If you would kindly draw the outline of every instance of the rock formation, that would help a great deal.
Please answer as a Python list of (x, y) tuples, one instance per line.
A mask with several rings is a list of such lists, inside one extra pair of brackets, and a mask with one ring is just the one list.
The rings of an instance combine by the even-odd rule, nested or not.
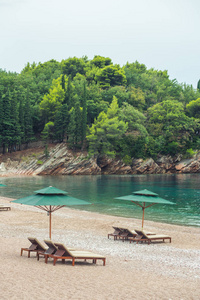
[(2, 155), (0, 157), (0, 176), (32, 175), (88, 175), (111, 174), (153, 174), (176, 173), (200, 173), (200, 154), (195, 155), (192, 159), (183, 159), (181, 155), (173, 157), (169, 156), (162, 156), (155, 160), (151, 158), (145, 160), (141, 159), (132, 159), (132, 163), (130, 165), (126, 165), (121, 159), (113, 159), (105, 157), (96, 159), (94, 158), (88, 158), (87, 153), (78, 152), (74, 153), (68, 149), (65, 143), (53, 145), (49, 146), (49, 155), (47, 158), (44, 153), (44, 148), (38, 152), (35, 148), (28, 151), (19, 151), (12, 154)]

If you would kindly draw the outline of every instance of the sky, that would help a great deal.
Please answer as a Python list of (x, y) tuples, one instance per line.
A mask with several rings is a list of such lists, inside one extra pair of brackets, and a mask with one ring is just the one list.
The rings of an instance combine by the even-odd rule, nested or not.
[(197, 83), (200, 78), (200, 0), (103, 0), (99, 1), (89, 0), (14, 0), (0, 0), (0, 69), (20, 73), (28, 62), (33, 63), (45, 62), (52, 59), (59, 61), (75, 56), (80, 58), (86, 56), (90, 59), (97, 55), (111, 58), (113, 63), (123, 65), (137, 61), (146, 65), (148, 69), (153, 68), (157, 70), (167, 70), (170, 78), (175, 79), (180, 83), (185, 83), (191, 85), (196, 89)]

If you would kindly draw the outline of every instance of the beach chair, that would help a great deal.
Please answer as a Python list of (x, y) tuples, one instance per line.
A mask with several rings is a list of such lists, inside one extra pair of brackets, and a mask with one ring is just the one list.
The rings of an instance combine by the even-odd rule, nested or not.
[(21, 257), (23, 253), (23, 251), (27, 251), (28, 253), (28, 258), (30, 257), (30, 253), (32, 252), (36, 252), (36, 257), (37, 255), (37, 253), (40, 252), (41, 252), (41, 253), (46, 251), (47, 250), (36, 238), (28, 237), (28, 239), (31, 243), (31, 246), (28, 248), (21, 248)]
[(169, 240), (170, 244), (171, 242), (171, 237), (167, 236), (168, 235), (156, 234), (148, 234), (142, 230), (136, 230), (134, 231), (138, 234), (137, 235), (136, 237), (130, 238), (130, 244), (132, 241), (137, 243), (138, 244), (140, 242), (147, 242), (149, 244), (153, 241), (160, 241), (164, 242), (165, 240)]
[(120, 228), (116, 227), (113, 226), (114, 232), (113, 233), (109, 233), (108, 236), (108, 240), (110, 236), (113, 236), (115, 241), (119, 236), (121, 231)]
[(0, 211), (6, 211), (11, 210), (11, 207), (2, 205), (0, 205)]
[(65, 260), (72, 260), (72, 266), (76, 265), (75, 264), (75, 260), (84, 259), (85, 261), (88, 260), (88, 259), (93, 261), (93, 263), (96, 263), (97, 260), (102, 260), (103, 262), (104, 267), (105, 265), (106, 259), (104, 256), (90, 252), (90, 251), (75, 250), (71, 250), (64, 245), (60, 243), (55, 243), (58, 249), (53, 255), (48, 255), (48, 256), (45, 262), (47, 263), (49, 257), (53, 258), (53, 265), (55, 265), (58, 259), (61, 259), (64, 264)]
[(119, 237), (124, 243), (124, 240), (129, 240), (129, 239), (137, 236), (136, 232), (133, 230), (126, 228), (120, 228), (122, 232), (121, 233)]
[(126, 228), (116, 227), (113, 226), (113, 227), (115, 231), (112, 233), (108, 234), (108, 239), (109, 237), (109, 236), (113, 236), (115, 241), (116, 240), (118, 239), (118, 238), (123, 240), (123, 241), (127, 239), (131, 236), (135, 236), (133, 235), (137, 236), (136, 235), (135, 231), (134, 233), (130, 231), (130, 230)]
[[(48, 247), (48, 249), (44, 252), (42, 252), (38, 251), (37, 256), (38, 261), (40, 256), (40, 255), (45, 257), (45, 262), (47, 262), (49, 255), (51, 255), (57, 252), (55, 251), (58, 251), (58, 247), (50, 240), (44, 240), (44, 241)], [(73, 248), (69, 248), (70, 252), (72, 250), (76, 250)]]
[(58, 250), (58, 249), (54, 243), (50, 240), (44, 240), (45, 243), (48, 247), (45, 252), (43, 251), (38, 251), (37, 254), (37, 260), (39, 261), (40, 256), (44, 256), (45, 257), (45, 261), (47, 260), (48, 256), (48, 255), (53, 254)]

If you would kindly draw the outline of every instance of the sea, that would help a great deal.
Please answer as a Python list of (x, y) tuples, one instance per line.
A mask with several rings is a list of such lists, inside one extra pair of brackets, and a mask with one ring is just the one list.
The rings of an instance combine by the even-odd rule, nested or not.
[(93, 205), (81, 206), (74, 206), (73, 209), (86, 210), (111, 215), (124, 217), (142, 219), (142, 209), (131, 202), (118, 200), (114, 198), (132, 194), (136, 191), (147, 189), (157, 194), (161, 197), (172, 202), (176, 205), (165, 205), (157, 204), (145, 210), (145, 220), (155, 221), (164, 223), (191, 226), (196, 227), (200, 227), (200, 174), (155, 174), (153, 175), (97, 175), (71, 176), (32, 176), (26, 177), (22, 176), (12, 177), (5, 177), (1, 178), (0, 183), (5, 184), (5, 187), (0, 187), (0, 196), (17, 199), (34, 194), (34, 191), (50, 186), (53, 186), (62, 190), (67, 191), (70, 196), (91, 202)]

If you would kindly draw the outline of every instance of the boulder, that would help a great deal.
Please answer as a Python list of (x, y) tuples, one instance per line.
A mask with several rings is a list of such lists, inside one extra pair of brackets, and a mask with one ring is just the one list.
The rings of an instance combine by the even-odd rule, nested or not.
[(121, 175), (128, 174), (132, 174), (132, 171), (131, 166), (126, 165), (123, 161), (119, 160), (111, 160), (109, 164), (108, 164), (103, 168), (101, 169), (101, 173), (105, 175), (106, 174), (114, 174)]
[(162, 171), (160, 167), (159, 168), (158, 164), (151, 158), (146, 160), (137, 168), (137, 173), (140, 174), (153, 174), (162, 173)]
[(190, 159), (185, 159), (183, 160), (182, 160), (175, 165), (175, 167), (176, 171), (181, 172), (179, 171), (183, 171), (185, 167), (189, 166), (192, 162), (194, 160)]
[(170, 156), (163, 156), (159, 157), (156, 161), (157, 165), (162, 169), (164, 173), (174, 169), (174, 162), (172, 157)]

